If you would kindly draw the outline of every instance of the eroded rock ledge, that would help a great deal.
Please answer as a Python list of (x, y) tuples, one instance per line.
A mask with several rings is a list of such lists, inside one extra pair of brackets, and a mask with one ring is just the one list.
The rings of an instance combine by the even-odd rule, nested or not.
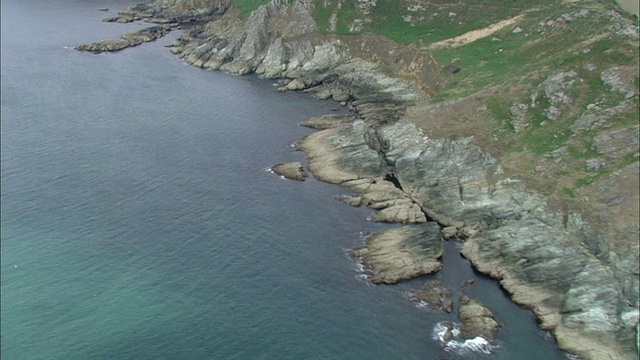
[(394, 284), (401, 281), (414, 278), (418, 276), (431, 274), (440, 270), (442, 266), (441, 258), (444, 253), (439, 225), (432, 222), (419, 226), (407, 226), (391, 230), (378, 234), (373, 235), (368, 239), (365, 247), (353, 250), (352, 255), (360, 258), (367, 267), (374, 270), (370, 275), (370, 280), (377, 284)]
[(282, 163), (274, 165), (271, 169), (273, 172), (284, 177), (288, 179), (294, 180), (303, 181), (307, 178), (307, 174), (304, 170), (303, 164), (299, 162), (292, 162), (288, 163)]
[(171, 29), (171, 25), (158, 25), (149, 27), (123, 35), (120, 39), (108, 40), (79, 45), (75, 47), (76, 50), (83, 51), (87, 51), (95, 53), (120, 51), (126, 48), (136, 46), (146, 42), (154, 41), (166, 35)]

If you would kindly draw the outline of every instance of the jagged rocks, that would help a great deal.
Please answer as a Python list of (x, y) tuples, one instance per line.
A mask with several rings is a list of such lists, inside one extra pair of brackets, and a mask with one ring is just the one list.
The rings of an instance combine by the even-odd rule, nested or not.
[(355, 121), (354, 117), (351, 115), (325, 115), (321, 116), (315, 117), (301, 123), (302, 126), (308, 127), (320, 130), (339, 127), (345, 125), (347, 125)]
[(514, 129), (517, 133), (522, 131), (527, 127), (526, 120), (527, 110), (529, 109), (529, 105), (522, 103), (516, 103), (509, 108), (509, 114), (515, 118), (512, 122)]
[(186, 23), (205, 20), (209, 19), (224, 12), (230, 6), (230, 2), (226, 0), (213, 0), (209, 1), (191, 0), (163, 0), (161, 1), (151, 1), (137, 4), (119, 12), (116, 16), (110, 17), (103, 19), (104, 22), (111, 22), (126, 23), (141, 20), (160, 24), (179, 23)]
[(338, 184), (365, 177), (375, 178), (384, 172), (385, 164), (377, 152), (369, 147), (364, 134), (370, 130), (362, 120), (356, 120), (351, 125), (337, 128), (332, 128), (314, 133), (304, 138), (297, 147), (305, 152), (309, 161), (308, 167), (317, 179), (327, 182)]
[[(376, 206), (388, 200), (374, 191), (379, 187), (390, 188), (385, 196), (396, 192), (418, 205), (428, 217), (449, 228), (446, 232), (468, 237), (462, 252), (479, 271), (499, 279), (517, 302), (532, 308), (541, 320), (543, 328), (553, 331), (563, 348), (596, 359), (607, 350), (621, 360), (629, 350), (621, 349), (618, 341), (631, 337), (636, 322), (623, 323), (620, 317), (634, 308), (622, 304), (633, 301), (637, 280), (624, 285), (630, 291), (622, 293), (612, 271), (581, 245), (581, 228), (578, 222), (563, 221), (563, 217), (550, 211), (541, 196), (526, 190), (521, 182), (505, 178), (489, 182), (489, 173), (495, 170), (495, 160), (475, 147), (469, 138), (450, 140), (428, 138), (412, 123), (402, 121), (373, 129), (363, 121), (356, 121), (352, 125), (318, 132), (307, 138), (304, 149), (310, 158), (310, 171), (355, 190), (360, 195), (348, 200), (350, 204)], [(393, 172), (403, 189), (391, 189), (393, 184), (384, 181), (382, 174)], [(494, 323), (487, 320), (472, 320), (485, 325)], [(392, 250), (378, 250), (388, 258)], [(575, 341), (576, 338), (590, 338), (589, 342)], [(373, 190), (367, 199), (363, 194), (366, 190)], [(376, 257), (372, 254), (369, 261), (374, 262)], [(568, 308), (564, 304), (580, 304)], [(358, 255), (368, 255), (368, 250)]]
[(571, 71), (565, 72), (557, 71), (550, 76), (541, 84), (544, 95), (549, 101), (551, 105), (549, 108), (545, 109), (544, 115), (551, 120), (555, 120), (560, 115), (561, 111), (560, 106), (571, 103), (574, 100), (568, 95), (568, 91), (576, 81), (577, 72)]
[(432, 222), (417, 226), (406, 226), (373, 235), (368, 239), (365, 247), (352, 250), (352, 256), (361, 258), (365, 266), (370, 269), (369, 277), (372, 282), (378, 284), (394, 284), (401, 281), (436, 272), (442, 268), (441, 258), (443, 254), (443, 247), (438, 224)]
[(594, 138), (594, 142), (593, 149), (599, 153), (611, 158), (617, 158), (638, 149), (640, 136), (640, 126), (637, 125), (626, 128), (618, 129), (601, 133)]
[(164, 36), (170, 31), (171, 27), (167, 25), (158, 25), (149, 27), (123, 35), (120, 39), (112, 40), (108, 40), (75, 46), (75, 49), (81, 51), (87, 51), (97, 53), (118, 51), (130, 47), (139, 45), (145, 42), (149, 42), (154, 41)]
[(274, 165), (271, 169), (273, 172), (286, 178), (294, 180), (303, 181), (308, 177), (305, 171), (302, 163), (298, 162), (291, 162), (289, 163), (282, 163)]
[(343, 185), (356, 191), (360, 197), (350, 199), (350, 204), (357, 206), (364, 205), (380, 211), (373, 216), (372, 220), (379, 222), (390, 222), (407, 224), (412, 223), (423, 223), (427, 221), (425, 214), (421, 210), (420, 206), (413, 201), (400, 189), (393, 183), (382, 178), (372, 178), (368, 179), (361, 179), (344, 182)]
[(429, 307), (441, 309), (449, 313), (453, 311), (452, 293), (444, 287), (441, 281), (437, 280), (432, 280), (424, 283), (415, 293), (415, 300), (425, 302)]
[(492, 342), (495, 333), (499, 325), (495, 319), (495, 315), (486, 307), (476, 300), (472, 300), (465, 296), (460, 297), (459, 317), (462, 322), (460, 329), (463, 339), (471, 339), (480, 336)]

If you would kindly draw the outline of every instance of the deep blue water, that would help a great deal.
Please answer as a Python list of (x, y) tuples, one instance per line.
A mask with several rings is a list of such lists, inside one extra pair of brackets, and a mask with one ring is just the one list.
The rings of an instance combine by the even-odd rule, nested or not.
[[(144, 25), (103, 23), (99, 20), (134, 2), (125, 0), (7, 1), (2, 2), (1, 96), (2, 246), (1, 350), (3, 359), (177, 359), (566, 359), (546, 334), (538, 330), (531, 313), (512, 304), (493, 281), (474, 274), (467, 262), (460, 258), (453, 243), (447, 244), (445, 268), (438, 276), (460, 295), (459, 282), (474, 277), (477, 283), (465, 293), (491, 307), (503, 323), (492, 354), (446, 350), (432, 335), (436, 323), (456, 317), (417, 307), (406, 294), (420, 284), (419, 280), (396, 286), (373, 286), (359, 276), (357, 263), (346, 255), (346, 249), (362, 244), (361, 231), (380, 231), (390, 226), (368, 222), (369, 209), (348, 207), (335, 199), (347, 190), (310, 179), (304, 182), (286, 181), (267, 171), (273, 163), (305, 160), (290, 145), (311, 131), (296, 125), (311, 116), (330, 113), (335, 103), (318, 101), (299, 93), (277, 93), (271, 82), (250, 76), (240, 77), (188, 67), (162, 47), (179, 34), (114, 54), (89, 55), (71, 49), (75, 44), (113, 38)], [(98, 11), (99, 7), (111, 7), (109, 14)]]

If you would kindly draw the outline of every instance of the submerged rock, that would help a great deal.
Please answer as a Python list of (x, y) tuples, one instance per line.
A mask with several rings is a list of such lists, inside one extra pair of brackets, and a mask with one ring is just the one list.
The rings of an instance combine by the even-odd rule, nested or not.
[(425, 282), (416, 292), (415, 295), (416, 300), (425, 302), (429, 306), (433, 308), (438, 308), (449, 313), (453, 311), (453, 302), (451, 301), (452, 293), (447, 289), (444, 286), (440, 280), (433, 280)]
[(444, 252), (440, 230), (438, 224), (432, 222), (421, 225), (406, 226), (374, 235), (369, 238), (365, 247), (353, 250), (351, 254), (362, 259), (363, 263), (372, 270), (370, 276), (371, 281), (376, 284), (393, 284), (419, 276), (435, 273), (442, 268), (441, 258)]

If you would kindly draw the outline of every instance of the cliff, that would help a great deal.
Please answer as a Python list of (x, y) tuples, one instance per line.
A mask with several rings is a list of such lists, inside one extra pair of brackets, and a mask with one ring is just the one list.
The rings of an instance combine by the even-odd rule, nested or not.
[(308, 91), (320, 99), (330, 98), (350, 108), (354, 117), (314, 119), (309, 125), (322, 129), (304, 139), (298, 147), (308, 155), (308, 168), (317, 179), (349, 187), (359, 195), (344, 201), (379, 210), (373, 220), (419, 225), (374, 237), (366, 248), (354, 252), (378, 270), (377, 282), (391, 283), (439, 270), (440, 236), (432, 232), (436, 223), (444, 237), (456, 236), (464, 241), (463, 253), (478, 270), (497, 279), (517, 303), (531, 308), (541, 321), (541, 327), (552, 332), (561, 348), (589, 359), (635, 359), (638, 355), (639, 280), (638, 257), (638, 131), (638, 20), (607, 1), (476, 1), (464, 2), (304, 0), (262, 2), (203, 0), (155, 1), (133, 7), (108, 20), (124, 22), (139, 19), (177, 25), (193, 24), (172, 46), (171, 51), (195, 66), (239, 74), (257, 73), (264, 77), (281, 79), (281, 91)]

